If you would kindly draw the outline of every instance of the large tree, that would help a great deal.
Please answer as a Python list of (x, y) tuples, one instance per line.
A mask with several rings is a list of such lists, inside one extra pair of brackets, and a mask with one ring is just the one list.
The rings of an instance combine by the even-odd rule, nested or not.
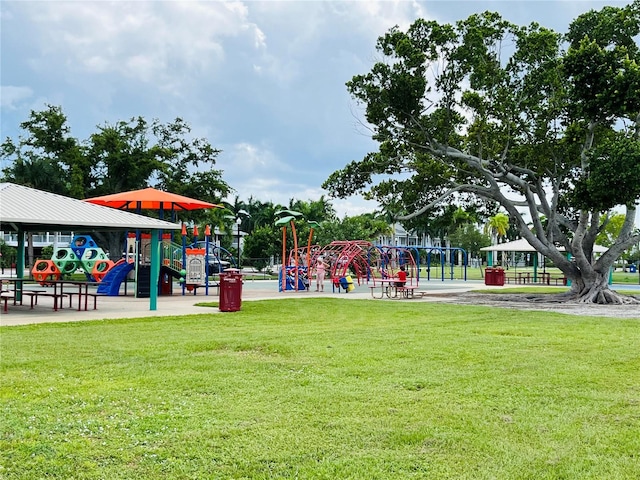
[[(78, 166), (82, 157), (81, 147), (76, 139), (70, 136), (70, 130), (67, 124), (67, 119), (60, 107), (49, 106), (46, 110), (39, 112), (31, 112), (29, 119), (19, 125), (27, 133), (16, 141), (8, 137), (0, 147), (0, 157), (13, 159), (12, 165), (3, 171), (3, 180), (63, 195), (77, 195), (80, 190), (72, 182), (80, 178)], [(27, 232), (27, 266), (33, 266), (35, 259), (33, 240), (33, 232)]]
[(0, 156), (13, 162), (2, 172), (4, 180), (59, 194), (82, 198), (81, 179), (83, 175), (81, 171), (83, 151), (79, 141), (71, 136), (66, 116), (60, 107), (48, 105), (44, 111), (32, 111), (28, 119), (19, 125), (24, 133), (16, 140), (7, 137), (0, 147)]
[[(637, 40), (640, 29), (640, 0), (621, 8), (607, 7), (580, 15), (570, 26), (565, 36), (536, 24), (521, 27), (508, 22), (495, 13), (476, 14), (453, 25), (417, 19), (406, 32), (396, 27), (378, 39), (377, 48), (384, 57), (365, 75), (356, 75), (347, 85), (352, 96), (366, 107), (366, 116), (380, 149), (332, 174), (324, 185), (333, 196), (344, 197), (360, 191), (384, 204), (401, 204), (405, 209), (398, 219), (405, 220), (424, 215), (441, 202), (477, 198), (500, 205), (517, 224), (520, 233), (536, 250), (552, 260), (572, 282), (570, 297), (583, 302), (614, 303), (633, 301), (608, 290), (608, 270), (623, 251), (640, 240), (634, 221), (640, 192), (640, 56)], [(595, 259), (593, 252), (596, 238), (614, 209), (624, 212), (625, 221), (619, 234), (606, 253)]]
[[(0, 157), (11, 161), (1, 174), (4, 180), (78, 198), (85, 198), (143, 188), (149, 186), (215, 203), (227, 196), (231, 189), (222, 179), (222, 172), (213, 168), (219, 151), (211, 146), (207, 139), (193, 137), (188, 124), (180, 118), (165, 124), (155, 120), (149, 123), (142, 117), (102, 125), (84, 142), (73, 137), (61, 107), (48, 105), (44, 111), (32, 111), (27, 121), (19, 124), (23, 132), (17, 140), (7, 138), (0, 147)], [(110, 232), (103, 234), (94, 233), (96, 240), (108, 250), (118, 256), (123, 244), (122, 234)], [(206, 215), (199, 211), (180, 212), (180, 220), (201, 220)]]

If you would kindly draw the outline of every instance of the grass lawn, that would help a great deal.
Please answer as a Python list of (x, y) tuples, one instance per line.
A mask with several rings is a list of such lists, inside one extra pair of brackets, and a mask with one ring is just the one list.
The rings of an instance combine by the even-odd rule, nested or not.
[(189, 316), (38, 325), (0, 328), (1, 365), (0, 479), (74, 478), (95, 479), (311, 478), (316, 479), (637, 479), (640, 468), (640, 321), (416, 302), (374, 302), (334, 298), (290, 299), (243, 303), (241, 312)]

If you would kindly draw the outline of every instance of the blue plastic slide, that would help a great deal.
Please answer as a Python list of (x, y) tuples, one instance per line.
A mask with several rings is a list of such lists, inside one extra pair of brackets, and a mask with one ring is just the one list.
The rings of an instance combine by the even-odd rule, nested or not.
[(125, 279), (129, 272), (133, 270), (135, 266), (133, 262), (124, 262), (115, 264), (107, 273), (98, 287), (97, 293), (105, 294), (109, 296), (118, 296), (119, 294), (121, 284)]

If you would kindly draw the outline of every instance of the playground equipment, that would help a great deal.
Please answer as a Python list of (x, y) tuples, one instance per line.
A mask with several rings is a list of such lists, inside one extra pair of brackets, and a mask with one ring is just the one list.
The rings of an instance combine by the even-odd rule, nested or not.
[[(427, 250), (427, 280), (431, 279), (431, 256), (434, 251), (440, 255), (441, 279), (445, 281), (445, 268), (449, 258), (450, 278), (454, 280), (455, 256), (461, 256), (460, 266), (463, 270), (463, 276), (466, 281), (467, 255), (463, 249), (455, 247), (442, 248), (438, 247), (429, 247), (374, 245), (368, 241), (357, 240), (353, 241), (335, 241), (324, 247), (308, 244), (306, 248), (295, 248), (289, 252), (287, 264), (283, 266), (279, 279), (280, 289), (302, 289), (306, 285), (295, 276), (311, 277), (312, 267), (321, 255), (330, 265), (330, 276), (334, 289), (350, 291), (359, 285), (380, 279), (395, 278), (401, 266), (406, 270), (408, 284), (417, 286), (421, 278), (420, 268), (421, 264), (420, 251)], [(303, 263), (299, 265), (299, 259), (304, 259)]]
[(462, 256), (460, 267), (461, 267), (463, 280), (467, 281), (467, 273), (468, 259), (466, 251), (464, 249), (456, 247), (432, 247), (412, 247), (415, 251), (418, 265), (420, 265), (420, 251), (423, 250), (427, 251), (426, 266), (427, 280), (431, 280), (432, 264), (432, 256), (434, 252), (439, 256), (440, 272), (440, 280), (445, 281), (445, 273), (447, 262), (449, 266), (449, 279), (454, 280), (455, 260), (455, 256), (458, 255)]
[(104, 275), (97, 290), (97, 293), (104, 294), (111, 296), (118, 296), (119, 294), (121, 284), (135, 268), (135, 262), (130, 262), (124, 259), (121, 259), (114, 264)]
[[(312, 220), (307, 220), (310, 229), (306, 248), (299, 248), (295, 220), (303, 217), (302, 213), (289, 210), (281, 210), (275, 213), (279, 216), (274, 225), (282, 227), (282, 266), (279, 273), (279, 291), (292, 290), (308, 290), (312, 273), (312, 267), (318, 256), (313, 254), (318, 252), (320, 248), (316, 246), (312, 247), (313, 231), (321, 225), (317, 222)], [(287, 258), (287, 228), (288, 224), (291, 228), (294, 246)]]
[(414, 255), (415, 249), (409, 247), (397, 246), (376, 246), (369, 249), (369, 260), (374, 278), (387, 279), (396, 277), (401, 267), (403, 267), (407, 275), (407, 285), (419, 284), (419, 271), (418, 264)]
[(206, 241), (197, 241), (192, 244), (192, 248), (197, 248), (204, 249), (208, 275), (218, 274), (229, 268), (238, 268), (237, 260), (228, 250), (220, 246), (205, 240)]
[[(324, 247), (310, 244), (314, 228), (317, 224), (311, 221), (313, 225), (306, 248), (301, 248), (290, 251), (288, 259), (288, 266), (283, 267), (288, 279), (296, 271), (303, 276), (303, 281), (292, 280), (292, 284), (298, 283), (298, 289), (307, 288), (312, 274), (312, 269), (321, 255), (330, 266), (329, 277), (334, 288), (350, 291), (355, 288), (353, 277), (355, 276), (358, 284), (366, 282), (369, 270), (366, 252), (372, 243), (363, 241), (335, 241)], [(280, 292), (284, 288), (289, 288), (289, 283), (282, 283), (282, 274), (280, 274)], [(298, 263), (300, 258), (304, 259), (302, 266)]]
[[(358, 285), (365, 283), (371, 275), (371, 269), (367, 253), (372, 246), (371, 242), (359, 240), (354, 241), (336, 241), (332, 242), (317, 253), (318, 257), (320, 255), (331, 265), (330, 270), (330, 277), (334, 286), (341, 286), (344, 288), (344, 283), (340, 280), (354, 277)], [(347, 291), (353, 290), (347, 281)]]
[[(204, 241), (198, 241), (198, 230), (195, 224), (193, 228), (193, 233), (194, 241), (190, 247), (187, 246), (186, 235), (186, 226), (183, 225), (182, 238), (182, 260), (181, 264), (186, 274), (184, 275), (185, 279), (182, 283), (184, 296), (185, 290), (194, 291), (200, 286), (205, 287), (205, 294), (208, 295), (209, 287), (220, 287), (217, 282), (209, 283), (209, 275), (214, 274), (220, 274), (232, 264), (237, 269), (238, 262), (226, 249), (211, 243), (211, 227), (206, 225), (204, 231)], [(221, 259), (226, 257), (229, 261)]]
[(392, 247), (374, 247), (371, 242), (360, 240), (354, 241), (335, 241), (324, 247), (308, 244), (306, 249), (291, 250), (288, 260), (289, 266), (286, 267), (287, 283), (282, 283), (282, 275), (280, 278), (281, 288), (294, 288), (289, 286), (297, 281), (299, 290), (303, 285), (297, 280), (290, 280), (294, 272), (296, 258), (305, 258), (305, 264), (297, 267), (298, 274), (310, 277), (310, 270), (320, 256), (330, 265), (329, 274), (333, 289), (349, 292), (355, 288), (356, 284), (360, 285), (368, 282), (376, 277), (380, 278), (384, 276), (393, 277), (400, 265), (406, 263), (411, 265), (412, 277), (417, 277), (417, 268), (410, 252), (400, 249), (395, 255), (388, 250)]
[[(309, 281), (308, 268), (304, 266), (289, 265), (279, 271), (279, 291), (288, 290), (301, 291), (309, 289)], [(284, 271), (285, 278), (282, 277)]]
[(43, 286), (47, 281), (52, 280), (57, 280), (61, 278), (61, 272), (52, 260), (38, 260), (35, 264), (32, 270), (32, 274), (35, 280), (37, 281)]
[[(317, 222), (311, 220), (307, 222), (310, 228), (305, 257), (306, 261), (306, 266), (309, 267), (311, 266), (312, 246), (312, 242), (314, 230), (321, 225)], [(311, 274), (310, 270), (308, 273)]]
[[(300, 287), (298, 266), (299, 268), (298, 245), (297, 234), (295, 224), (295, 218), (302, 218), (302, 213), (289, 210), (281, 210), (276, 212), (279, 217), (274, 225), (282, 227), (282, 259), (283, 259), (281, 271), (279, 275), (280, 280), (279, 285), (279, 290), (283, 291), (292, 289), (296, 291), (305, 289)], [(285, 263), (286, 256), (287, 232), (287, 225), (290, 225), (292, 233), (294, 246), (293, 253), (294, 251), (293, 274), (294, 278), (292, 283), (293, 288), (287, 288), (287, 266)]]
[[(138, 233), (129, 236), (127, 240), (126, 255), (128, 260), (135, 265), (135, 277), (137, 289), (136, 295), (140, 297), (149, 296), (151, 281), (159, 281), (159, 294), (170, 294), (172, 287), (172, 278), (182, 279), (184, 295), (187, 286), (186, 277), (186, 245), (181, 246), (171, 243), (171, 235), (162, 235), (161, 244), (163, 256), (159, 279), (151, 279), (150, 253), (151, 243), (150, 236)], [(165, 218), (165, 214), (170, 214), (171, 221), (175, 221), (176, 213), (180, 211), (188, 211), (213, 208), (223, 208), (222, 206), (172, 193), (151, 188), (138, 190), (120, 193), (87, 199), (88, 202), (126, 210), (133, 210), (139, 213), (144, 210), (159, 210), (159, 218)], [(204, 279), (208, 295), (208, 283), (206, 274)], [(194, 230), (194, 237), (199, 236)], [(107, 273), (103, 281), (108, 279)], [(197, 285), (193, 282), (193, 290)], [(111, 288), (115, 291), (116, 285)], [(180, 252), (174, 255), (174, 251)], [(125, 269), (122, 265), (119, 269)], [(185, 231), (183, 237), (187, 236)]]
[[(73, 274), (81, 267), (89, 281), (99, 282), (97, 293), (113, 296), (119, 295), (121, 284), (132, 275), (136, 283), (136, 297), (146, 297), (150, 296), (151, 276), (150, 270), (151, 244), (151, 234), (132, 233), (127, 236), (125, 248), (125, 257), (114, 263), (89, 235), (76, 235), (67, 247), (56, 248), (51, 259), (37, 261), (32, 270), (33, 277), (41, 284), (54, 280), (59, 280), (65, 275)], [(209, 284), (207, 267), (215, 257), (209, 244), (210, 229), (208, 225), (205, 229), (205, 248), (186, 248), (186, 244), (181, 246), (171, 242), (171, 234), (162, 234), (162, 254), (158, 292), (162, 295), (172, 294), (172, 278), (177, 278), (183, 286), (183, 290), (194, 291), (201, 286), (205, 286), (207, 296)], [(186, 238), (186, 226), (183, 235), (183, 244)], [(221, 270), (221, 260), (217, 258)], [(198, 234), (194, 232), (196, 240)]]
[(181, 269), (181, 276), (184, 271), (184, 282), (186, 285), (187, 290), (192, 291), (195, 285), (203, 285), (207, 280), (205, 257), (206, 250), (203, 248), (185, 248), (186, 261), (185, 264), (187, 269)]
[(50, 260), (38, 260), (32, 269), (32, 274), (39, 283), (44, 284), (48, 280), (59, 280), (62, 276), (75, 273), (79, 269), (83, 269), (88, 280), (99, 282), (103, 279), (114, 264), (108, 257), (106, 253), (101, 249), (89, 235), (75, 235), (68, 247), (57, 248), (54, 252)]
[[(224, 250), (235, 263), (227, 251), (210, 243), (210, 226), (205, 226), (205, 242), (198, 242), (197, 225), (193, 231), (194, 241), (192, 245), (187, 245), (187, 227), (183, 224), (182, 235), (182, 245), (172, 242), (172, 234), (163, 234), (160, 244), (161, 248), (161, 258), (160, 275), (158, 279), (158, 295), (173, 295), (173, 279), (178, 280), (182, 288), (183, 296), (188, 292), (196, 292), (197, 288), (205, 287), (205, 295), (209, 295), (209, 287), (218, 287), (217, 283), (209, 281), (209, 271), (207, 266), (217, 263), (220, 267), (221, 272), (223, 263), (215, 253)], [(103, 280), (98, 288), (98, 292), (114, 296), (118, 295), (122, 282), (132, 276), (136, 282), (136, 296), (145, 297), (149, 295), (151, 282), (150, 260), (151, 254), (151, 238), (149, 234), (142, 234), (130, 233), (127, 237), (125, 252), (126, 259), (116, 262), (103, 276)], [(101, 263), (95, 262), (94, 270), (101, 268)]]

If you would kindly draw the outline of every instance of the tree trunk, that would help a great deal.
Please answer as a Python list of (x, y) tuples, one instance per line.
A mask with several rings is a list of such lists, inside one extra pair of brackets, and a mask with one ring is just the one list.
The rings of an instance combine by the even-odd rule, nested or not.
[(571, 283), (571, 289), (567, 295), (573, 300), (583, 303), (606, 304), (623, 304), (640, 303), (639, 299), (633, 297), (622, 295), (610, 289), (608, 284), (609, 274), (595, 273), (592, 275), (582, 275), (575, 278), (570, 277)]
[(109, 259), (116, 262), (122, 258), (125, 247), (125, 237), (123, 233), (119, 232), (115, 232), (97, 233), (97, 232), (92, 235), (94, 235), (94, 239), (99, 247), (100, 247), (106, 252), (108, 252)]

